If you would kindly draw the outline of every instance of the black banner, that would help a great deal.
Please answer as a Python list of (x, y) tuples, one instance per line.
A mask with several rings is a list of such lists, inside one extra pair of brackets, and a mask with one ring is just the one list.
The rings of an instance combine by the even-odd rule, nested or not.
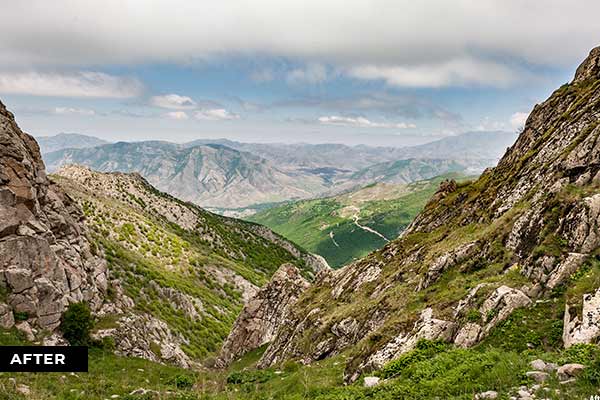
[(0, 372), (88, 372), (88, 348), (84, 346), (0, 346)]

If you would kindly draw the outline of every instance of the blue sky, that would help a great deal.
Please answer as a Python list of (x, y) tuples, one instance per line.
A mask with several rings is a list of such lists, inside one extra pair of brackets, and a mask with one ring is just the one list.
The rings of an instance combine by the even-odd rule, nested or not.
[(40, 136), (66, 132), (89, 134), (109, 140), (165, 139), (179, 142), (201, 138), (228, 138), (243, 141), (274, 142), (334, 142), (351, 144), (398, 145), (416, 144), (472, 130), (518, 130), (534, 104), (545, 99), (553, 89), (570, 80), (576, 67), (592, 47), (600, 44), (599, 3), (595, 1), (505, 1), (431, 0), (416, 2), (383, 0), (363, 1), (231, 1), (215, 3), (204, 1), (44, 1), (26, 0), (3, 8), (0, 26), (0, 98), (16, 115), (18, 121), (27, 132)]

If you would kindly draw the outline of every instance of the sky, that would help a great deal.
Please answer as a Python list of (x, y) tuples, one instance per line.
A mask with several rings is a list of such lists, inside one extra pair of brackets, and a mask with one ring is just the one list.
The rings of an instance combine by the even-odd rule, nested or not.
[(596, 0), (416, 0), (300, 0), (209, 1), (199, 0), (53, 0), (0, 0), (0, 99), (15, 114), (20, 127), (37, 137), (63, 132), (89, 134), (111, 141), (159, 139), (181, 142), (202, 138), (225, 138), (248, 142), (293, 142), (362, 144), (400, 146), (416, 144), (475, 130), (518, 131), (534, 105), (544, 100), (554, 89), (571, 80), (576, 67), (600, 41), (600, 2)]

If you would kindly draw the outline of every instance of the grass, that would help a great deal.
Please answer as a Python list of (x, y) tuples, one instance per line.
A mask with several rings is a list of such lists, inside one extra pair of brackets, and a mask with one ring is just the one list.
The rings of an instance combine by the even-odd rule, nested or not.
[(437, 190), (441, 181), (448, 178), (459, 178), (458, 174), (450, 174), (406, 185), (394, 185), (376, 184), (348, 193), (325, 199), (307, 200), (284, 204), (255, 214), (247, 219), (266, 226), (309, 251), (323, 256), (331, 266), (338, 267), (348, 263), (384, 246), (387, 242), (379, 236), (361, 229), (354, 223), (353, 216), (358, 215), (360, 225), (369, 227), (391, 240), (396, 238), (410, 223)]

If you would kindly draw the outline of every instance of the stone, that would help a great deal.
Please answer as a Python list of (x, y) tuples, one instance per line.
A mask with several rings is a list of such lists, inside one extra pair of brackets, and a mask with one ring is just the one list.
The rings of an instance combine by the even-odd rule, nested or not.
[(16, 329), (23, 333), (28, 341), (32, 341), (35, 340), (35, 336), (30, 325), (27, 321), (18, 322), (15, 326)]
[(576, 377), (582, 373), (585, 368), (585, 366), (581, 364), (575, 363), (566, 364), (561, 366), (557, 369), (557, 375), (560, 381), (564, 381)]
[(583, 343), (593, 343), (596, 339), (600, 337), (600, 289), (597, 289), (595, 293), (585, 294), (583, 297), (583, 303), (581, 321), (577, 315), (571, 317), (568, 304), (565, 305), (563, 336), (563, 342), (566, 349), (574, 344)]
[(14, 317), (13, 314), (11, 307), (6, 304), (2, 303), (0, 303), (0, 327), (4, 329), (9, 329), (13, 327), (15, 323)]
[(380, 382), (380, 378), (378, 377), (373, 376), (369, 376), (364, 378), (364, 387), (373, 387), (377, 386)]
[(537, 371), (530, 371), (526, 372), (526, 377), (533, 379), (534, 381), (539, 383), (544, 382), (549, 378), (549, 374), (545, 372)]
[(32, 273), (30, 269), (13, 267), (8, 269), (4, 272), (5, 278), (10, 288), (12, 293), (18, 293), (22, 292), (27, 289), (31, 288), (33, 285)]
[(460, 329), (456, 336), (454, 340), (454, 344), (459, 347), (466, 348), (470, 347), (477, 343), (481, 330), (481, 325), (474, 323), (467, 323)]
[(487, 391), (479, 393), (478, 392), (475, 396), (475, 399), (479, 400), (488, 399), (495, 399), (498, 397), (498, 393), (495, 391)]
[(284, 323), (290, 309), (302, 293), (308, 288), (309, 284), (300, 274), (299, 270), (291, 264), (284, 264), (276, 272), (271, 279), (245, 306), (236, 320), (232, 329), (223, 345), (217, 361), (217, 366), (224, 367), (228, 365), (238, 357), (271, 341), (280, 325)]
[(18, 384), (15, 389), (16, 392), (25, 396), (30, 396), (31, 394), (31, 390), (29, 386), (22, 384)]
[(530, 365), (534, 370), (539, 371), (545, 371), (546, 369), (546, 364), (543, 360), (539, 359), (537, 359), (530, 362)]

